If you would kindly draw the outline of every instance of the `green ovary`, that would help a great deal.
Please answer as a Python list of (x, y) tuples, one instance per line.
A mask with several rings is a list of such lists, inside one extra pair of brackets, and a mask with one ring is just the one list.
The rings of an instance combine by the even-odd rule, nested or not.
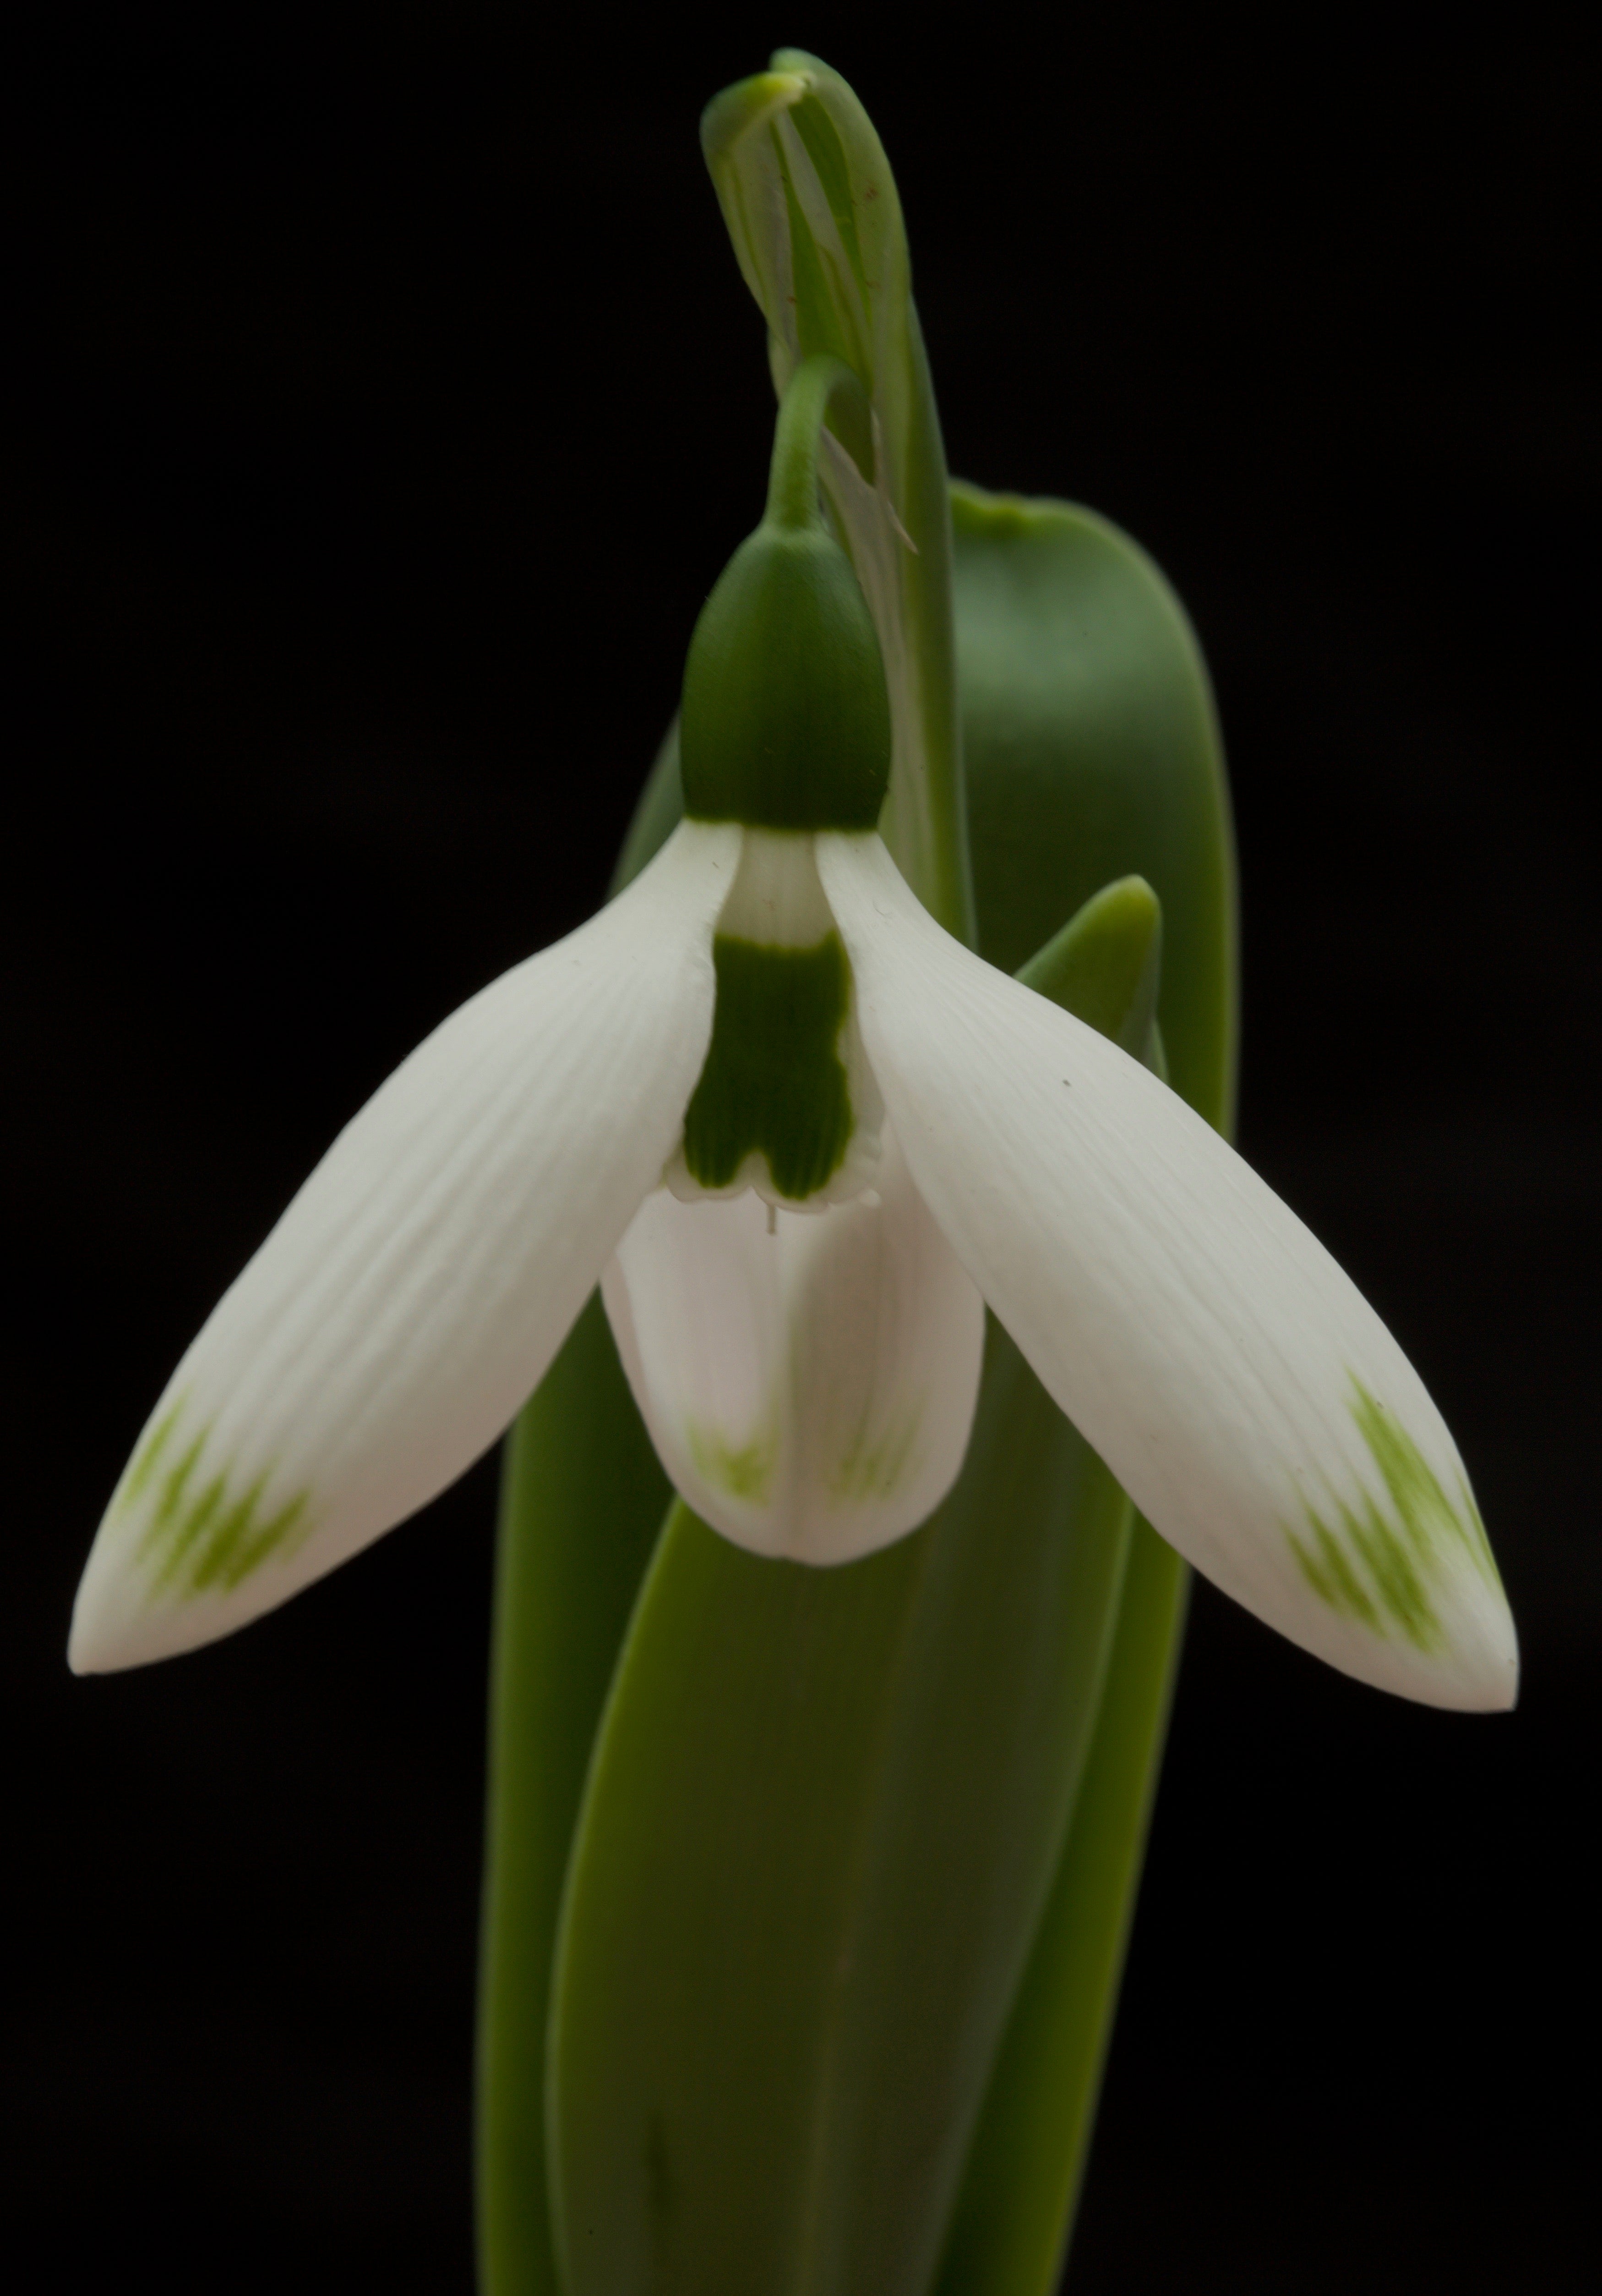
[(702, 1072), (686, 1112), (683, 1154), (691, 1177), (709, 1191), (728, 1187), (752, 1152), (765, 1156), (776, 1194), (796, 1203), (820, 1191), (843, 1160), (854, 1127), (849, 1082), (836, 1047), (850, 1001), (850, 969), (839, 936), (831, 932), (810, 948), (771, 947), (719, 934), (713, 945), (717, 989), (712, 1039)]

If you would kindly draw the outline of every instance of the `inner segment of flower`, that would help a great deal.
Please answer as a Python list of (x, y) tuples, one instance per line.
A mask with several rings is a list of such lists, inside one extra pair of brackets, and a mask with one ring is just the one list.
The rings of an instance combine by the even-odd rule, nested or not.
[(734, 1196), (752, 1188), (773, 1206), (813, 1210), (858, 1197), (873, 1185), (883, 1111), (857, 1029), (850, 965), (817, 876), (810, 833), (747, 830), (735, 880), (712, 942), (717, 987), (711, 1043), (686, 1112), (682, 1143), (663, 1177), (680, 1200)]

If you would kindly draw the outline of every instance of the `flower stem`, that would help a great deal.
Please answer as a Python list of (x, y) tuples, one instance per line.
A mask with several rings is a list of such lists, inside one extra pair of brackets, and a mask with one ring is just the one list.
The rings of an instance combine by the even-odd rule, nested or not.
[(860, 466), (865, 447), (868, 466), (863, 475), (872, 481), (871, 415), (864, 387), (853, 371), (837, 357), (821, 352), (804, 360), (794, 371), (784, 390), (776, 431), (766, 511), (766, 522), (786, 531), (809, 531), (823, 525), (818, 494), (819, 435), (827, 422)]

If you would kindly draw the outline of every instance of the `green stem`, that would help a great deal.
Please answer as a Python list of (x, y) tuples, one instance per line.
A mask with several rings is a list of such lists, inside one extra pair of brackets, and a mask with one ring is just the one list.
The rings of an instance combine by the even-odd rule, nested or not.
[(850, 367), (830, 354), (817, 354), (804, 360), (792, 375), (783, 393), (776, 430), (765, 522), (788, 531), (812, 531), (823, 524), (818, 496), (818, 461), (821, 429), (829, 422), (859, 461), (856, 449), (861, 441), (871, 437), (871, 419), (862, 383)]

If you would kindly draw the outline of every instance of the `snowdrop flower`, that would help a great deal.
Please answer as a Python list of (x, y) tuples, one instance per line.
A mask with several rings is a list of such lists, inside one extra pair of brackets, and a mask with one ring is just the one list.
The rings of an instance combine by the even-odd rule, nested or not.
[(888, 702), (874, 629), (847, 561), (818, 521), (812, 462), (785, 433), (822, 420), (801, 373), (785, 398), (768, 517), (727, 569), (698, 626), (686, 676), (682, 739), (686, 818), (637, 880), (585, 926), (484, 989), (426, 1039), (341, 1134), (177, 1365), (109, 1506), (78, 1594), (70, 1658), (79, 1671), (129, 1666), (210, 1641), (279, 1603), (428, 1502), (491, 1445), (538, 1382), (598, 1280), (635, 1397), (678, 1491), (718, 1531), (761, 1554), (840, 1564), (915, 1529), (960, 1469), (975, 1405), (987, 1301), (1053, 1396), (1161, 1533), (1213, 1581), (1292, 1639), (1361, 1679), (1445, 1707), (1506, 1707), (1517, 1678), (1513, 1627), (1460, 1459), (1420, 1380), (1370, 1307), (1299, 1220), (1188, 1105), (1109, 1040), (969, 953), (924, 911), (876, 832), (890, 757)]

